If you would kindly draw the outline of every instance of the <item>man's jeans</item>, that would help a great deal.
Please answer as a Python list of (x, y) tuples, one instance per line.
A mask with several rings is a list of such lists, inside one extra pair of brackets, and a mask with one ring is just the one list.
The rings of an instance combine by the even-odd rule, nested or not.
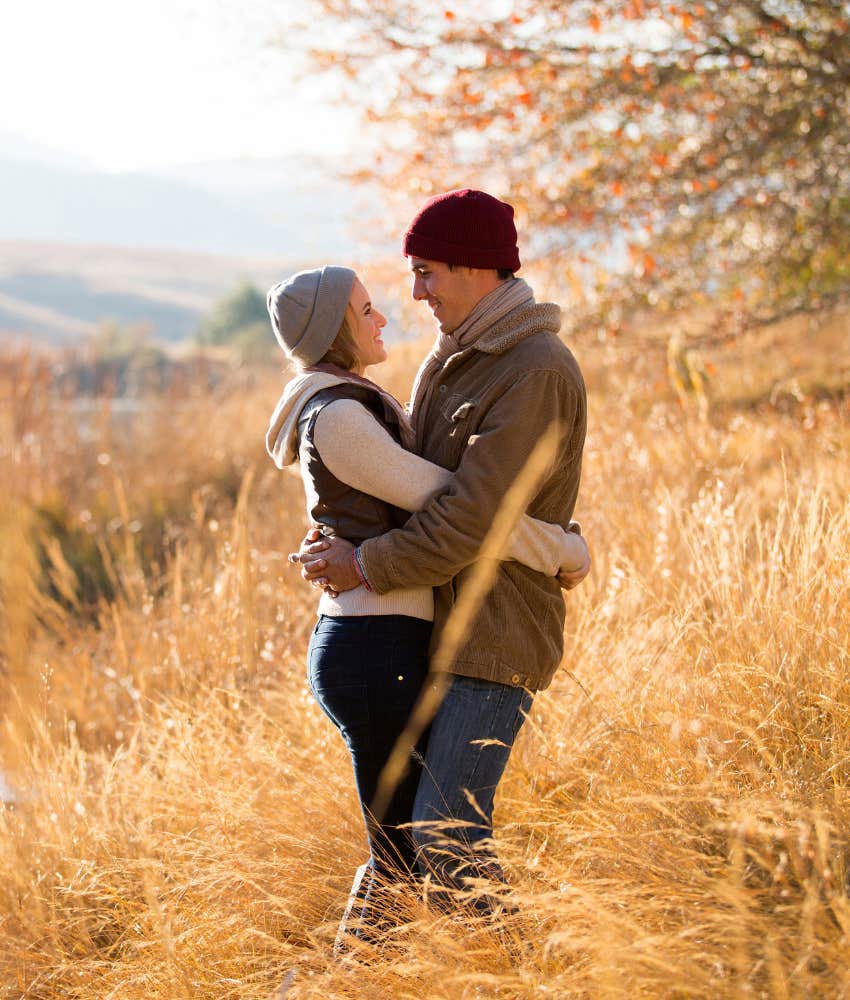
[(381, 772), (406, 724), (426, 679), (428, 668), (428, 645), (433, 623), (401, 615), (342, 617), (322, 616), (313, 630), (308, 652), (308, 682), (320, 706), (338, 728), (350, 752), (358, 794), (365, 819), (371, 853), (370, 868), (357, 894), (365, 903), (359, 922), (366, 925), (372, 917), (367, 914), (376, 882), (391, 882), (401, 875), (415, 873), (415, 850), (409, 827), (420, 774), (427, 733), (410, 749), (408, 773), (401, 779), (384, 814), (377, 819), (370, 812)]
[[(431, 876), (432, 885), (461, 889), (469, 878), (482, 878), (503, 882), (504, 876), (494, 853), (492, 842), (492, 816), (495, 791), (506, 767), (515, 738), (532, 704), (533, 694), (523, 688), (455, 675), (432, 724), (423, 771), (413, 809), (414, 837), (418, 850), (417, 862), (421, 874)], [(495, 901), (485, 894), (472, 899), (468, 905), (481, 914), (491, 912)]]

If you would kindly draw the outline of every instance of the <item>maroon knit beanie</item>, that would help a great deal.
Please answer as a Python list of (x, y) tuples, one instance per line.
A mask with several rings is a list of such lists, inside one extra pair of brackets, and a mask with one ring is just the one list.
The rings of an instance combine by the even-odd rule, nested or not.
[(438, 195), (428, 200), (409, 226), (403, 241), (403, 254), (407, 256), (482, 269), (508, 269), (515, 271), (521, 267), (517, 242), (517, 234), (513, 219), (513, 207), (479, 190), (459, 189)]

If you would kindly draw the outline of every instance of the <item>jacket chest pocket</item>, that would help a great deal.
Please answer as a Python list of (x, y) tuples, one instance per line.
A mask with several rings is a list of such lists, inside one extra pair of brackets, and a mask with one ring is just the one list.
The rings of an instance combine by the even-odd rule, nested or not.
[(466, 395), (442, 390), (446, 387), (440, 387), (439, 394), (430, 411), (430, 419), (425, 420), (425, 432), (423, 456), (434, 462), (451, 470), (457, 469), (469, 437), (474, 431), (478, 409), (478, 401)]
[(441, 407), (441, 414), (443, 418), (450, 426), (449, 434), (453, 437), (464, 432), (470, 425), (470, 421), (474, 414), (477, 406), (477, 401), (459, 394), (449, 394)]

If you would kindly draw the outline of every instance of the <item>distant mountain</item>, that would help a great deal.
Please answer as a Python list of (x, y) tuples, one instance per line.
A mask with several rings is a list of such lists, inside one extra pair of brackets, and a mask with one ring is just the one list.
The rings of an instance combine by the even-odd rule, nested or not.
[(315, 264), (313, 259), (282, 256), (243, 257), (106, 246), (13, 241), (0, 241), (0, 339), (22, 336), (51, 343), (73, 342), (94, 332), (103, 321), (112, 320), (123, 326), (146, 326), (156, 339), (177, 341), (193, 335), (208, 309), (244, 281), (264, 289), (283, 274)]
[(378, 199), (333, 177), (332, 164), (303, 160), (242, 160), (187, 165), (149, 174), (100, 172), (80, 158), (0, 132), (0, 333), (26, 334), (53, 341), (74, 339), (93, 331), (104, 318), (124, 324), (147, 324), (160, 339), (179, 340), (192, 333), (204, 312), (239, 280), (250, 280), (263, 287), (287, 270), (326, 261), (358, 261), (385, 253), (388, 248), (373, 241), (374, 228), (362, 220), (377, 212)]
[(130, 289), (98, 289), (80, 276), (71, 274), (56, 274), (40, 271), (0, 275), (0, 330), (29, 332), (49, 341), (66, 340), (94, 332), (102, 322), (113, 320), (124, 326), (146, 326), (160, 339), (176, 341), (191, 336), (197, 327), (202, 313), (199, 309), (136, 294)]
[(265, 172), (266, 185), (253, 189), (248, 170), (240, 185), (235, 167), (226, 186), (192, 182), (190, 170), (185, 178), (139, 174), (110, 174), (87, 169), (21, 159), (0, 159), (0, 238), (79, 243), (95, 243), (230, 254), (265, 254), (298, 252), (336, 258), (350, 258), (358, 251), (346, 228), (351, 196), (339, 182), (314, 183), (291, 163), (271, 176)]
[[(240, 211), (263, 221), (276, 235), (275, 252), (340, 261), (372, 259), (395, 251), (396, 242), (379, 241), (372, 221), (381, 215), (380, 190), (363, 185), (355, 187), (338, 176), (341, 164), (318, 158), (295, 157), (288, 159), (244, 159), (198, 163), (173, 167), (158, 172), (157, 177), (191, 185), (229, 204), (238, 204)], [(259, 249), (233, 249), (229, 252), (266, 252)]]

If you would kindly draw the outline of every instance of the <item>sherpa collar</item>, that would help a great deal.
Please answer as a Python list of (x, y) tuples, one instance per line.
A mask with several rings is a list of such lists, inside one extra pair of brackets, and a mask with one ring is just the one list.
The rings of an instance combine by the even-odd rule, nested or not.
[(478, 338), (474, 345), (474, 349), (491, 354), (499, 354), (511, 348), (531, 334), (542, 332), (558, 333), (561, 327), (561, 307), (555, 303), (533, 303), (517, 308), (495, 324)]

